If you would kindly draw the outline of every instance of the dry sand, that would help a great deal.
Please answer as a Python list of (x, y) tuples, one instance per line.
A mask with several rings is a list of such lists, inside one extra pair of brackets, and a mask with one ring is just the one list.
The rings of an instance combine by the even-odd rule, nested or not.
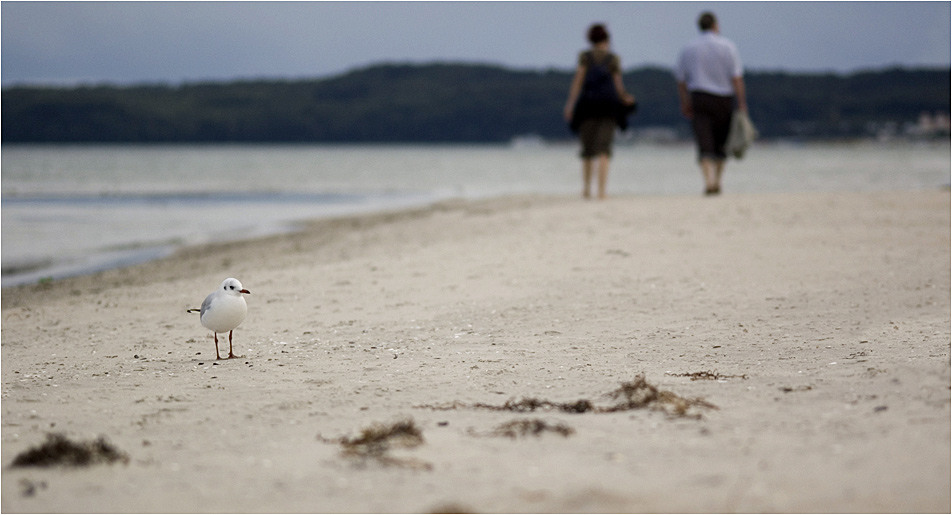
[[(603, 202), (543, 197), (451, 202), (413, 211), (316, 222), (296, 234), (188, 249), (160, 262), (37, 286), (2, 290), (2, 510), (6, 512), (776, 512), (950, 512), (950, 195), (946, 191), (904, 193), (743, 195), (661, 198), (619, 197)], [(528, 398), (539, 402), (613, 404), (607, 394), (642, 374), (649, 384), (688, 399), (701, 398), (718, 409), (695, 406), (685, 415), (650, 409), (578, 414), (549, 409), (524, 413), (478, 408)], [(186, 309), (195, 306), (228, 275), (239, 278), (250, 291), (248, 317), (235, 334), (236, 351), (245, 358), (214, 362), (211, 336)], [(42, 443), (50, 431), (80, 442), (103, 436), (129, 460), (86, 467), (13, 468), (15, 456)], [(409, 419), (418, 434), (390, 441), (391, 447), (350, 448), (367, 428)], [(503, 435), (501, 425), (523, 421), (543, 432), (514, 438)], [(719, 379), (687, 377), (700, 372), (718, 373)]]

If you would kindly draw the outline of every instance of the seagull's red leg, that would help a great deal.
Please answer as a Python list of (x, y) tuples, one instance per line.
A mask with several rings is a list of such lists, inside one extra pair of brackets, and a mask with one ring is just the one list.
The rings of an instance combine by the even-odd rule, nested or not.
[(233, 353), (232, 346), (232, 335), (233, 331), (229, 331), (229, 355), (228, 359), (236, 358), (240, 358), (243, 356), (238, 356)]
[(220, 355), (218, 351), (218, 346), (217, 333), (213, 332), (213, 334), (216, 350), (216, 360), (220, 360), (221, 359)]

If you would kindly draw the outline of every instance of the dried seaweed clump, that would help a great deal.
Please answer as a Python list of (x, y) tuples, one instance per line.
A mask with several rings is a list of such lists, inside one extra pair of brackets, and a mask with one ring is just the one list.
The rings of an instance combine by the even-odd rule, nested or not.
[(701, 414), (689, 414), (689, 410), (694, 407), (713, 409), (718, 409), (714, 405), (699, 398), (690, 399), (679, 396), (669, 391), (662, 390), (646, 381), (645, 376), (636, 376), (633, 381), (622, 383), (620, 388), (610, 393), (610, 397), (617, 400), (615, 405), (602, 411), (607, 412), (614, 412), (645, 408), (649, 408), (663, 411), (669, 415), (681, 417), (691, 416), (699, 419)]
[(499, 436), (508, 437), (514, 439), (521, 437), (535, 436), (538, 437), (547, 432), (552, 432), (567, 437), (575, 433), (574, 429), (560, 422), (551, 424), (541, 419), (526, 419), (514, 420), (497, 426), (491, 433), (494, 436)]
[(436, 514), (463, 514), (476, 513), (468, 507), (457, 503), (445, 503), (436, 506), (429, 511), (429, 513)]
[(12, 463), (12, 467), (44, 467), (61, 466), (84, 467), (102, 463), (110, 464), (119, 461), (125, 464), (129, 459), (125, 453), (120, 451), (110, 444), (102, 436), (96, 440), (81, 442), (71, 442), (64, 434), (50, 433), (43, 444), (29, 449), (17, 455)]
[(374, 460), (385, 465), (399, 466), (429, 470), (433, 467), (428, 463), (408, 458), (394, 458), (388, 454), (393, 448), (414, 448), (424, 443), (422, 432), (411, 418), (388, 424), (375, 423), (361, 431), (360, 436), (354, 438), (342, 437), (337, 441), (342, 447), (342, 455), (361, 460)]

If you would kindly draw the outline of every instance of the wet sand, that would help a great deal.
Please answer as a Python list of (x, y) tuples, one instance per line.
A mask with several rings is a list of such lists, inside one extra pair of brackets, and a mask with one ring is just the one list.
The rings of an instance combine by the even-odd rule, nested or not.
[[(186, 249), (169, 258), (127, 269), (2, 291), (2, 511), (16, 512), (950, 512), (950, 199), (948, 191), (903, 193), (725, 195), (719, 198), (626, 196), (593, 203), (574, 198), (522, 197), (445, 203), (423, 209), (309, 223), (300, 233)], [(248, 317), (235, 333), (236, 360), (215, 361), (211, 334), (186, 312), (230, 275), (250, 289)], [(50, 432), (81, 442), (103, 437), (128, 460), (85, 467), (11, 467), (17, 456), (43, 443)], [(610, 393), (639, 379), (671, 398), (699, 401), (682, 411), (660, 402), (613, 411)], [(413, 429), (369, 444), (364, 438), (401, 422)], [(582, 401), (598, 409), (571, 412), (558, 409)]]

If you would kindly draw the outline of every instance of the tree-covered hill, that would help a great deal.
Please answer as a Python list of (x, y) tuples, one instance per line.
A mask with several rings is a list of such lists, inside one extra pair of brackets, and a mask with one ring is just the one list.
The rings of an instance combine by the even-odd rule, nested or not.
[[(175, 86), (10, 87), (2, 91), (2, 142), (501, 142), (523, 134), (536, 134), (551, 140), (571, 137), (561, 115), (571, 77), (570, 71), (522, 71), (483, 65), (457, 64), (398, 65), (385, 63), (329, 78), (308, 80), (267, 80), (186, 84)], [(950, 70), (915, 70), (891, 69), (849, 75), (766, 73), (751, 72), (746, 75), (751, 115), (764, 137), (828, 138), (861, 136), (885, 124), (913, 123), (922, 112), (950, 112)], [(644, 67), (624, 74), (625, 86), (638, 97), (639, 110), (632, 120), (632, 128), (667, 127), (686, 133), (688, 124), (680, 117), (674, 80), (669, 70)]]

